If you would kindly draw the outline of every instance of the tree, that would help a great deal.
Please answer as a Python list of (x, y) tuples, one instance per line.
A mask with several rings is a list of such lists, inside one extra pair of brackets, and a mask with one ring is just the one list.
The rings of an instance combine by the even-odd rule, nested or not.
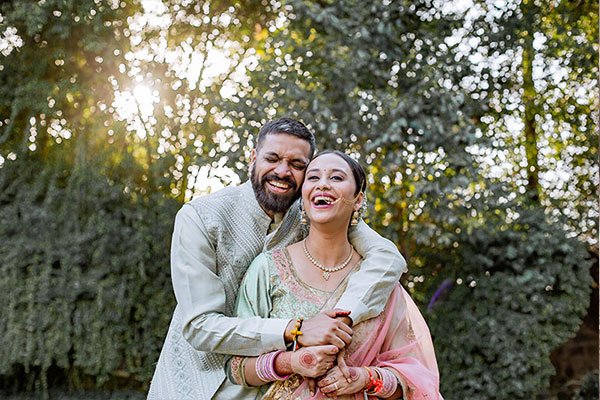
[[(480, 107), (474, 104), (475, 92), (464, 87), (477, 68), (452, 41), (453, 33), (466, 25), (460, 15), (445, 13), (429, 2), (381, 2), (362, 7), (352, 1), (314, 3), (297, 1), (281, 6), (289, 18), (271, 30), (247, 90), (241, 94), (251, 102), (230, 104), (230, 118), (246, 131), (270, 116), (291, 113), (312, 125), (322, 146), (339, 146), (356, 155), (368, 165), (372, 180), (369, 188), (375, 201), (371, 224), (397, 243), (409, 260), (410, 272), (404, 281), (415, 298), (424, 304), (444, 282), (455, 282), (446, 300), (429, 312), (435, 337), (442, 373), (442, 389), (448, 398), (533, 398), (548, 385), (552, 369), (548, 359), (549, 352), (576, 331), (589, 298), (589, 263), (582, 243), (566, 239), (564, 231), (549, 221), (525, 193), (515, 195), (505, 184), (479, 168), (478, 149), (494, 148), (494, 138), (477, 134)], [(496, 333), (492, 342), (479, 340), (501, 325), (508, 330)], [(507, 280), (519, 281), (519, 299), (510, 300), (513, 288)], [(514, 340), (527, 344), (527, 354), (517, 349)], [(522, 369), (507, 369), (507, 363), (517, 360)], [(567, 242), (560, 248), (545, 248), (546, 244)], [(511, 323), (517, 320), (527, 322), (512, 330)], [(482, 329), (474, 329), (475, 318), (481, 319)], [(490, 307), (482, 306), (483, 299), (490, 299)], [(557, 311), (556, 318), (549, 317), (549, 310)], [(463, 354), (465, 343), (474, 344)]]
[(544, 206), (555, 220), (566, 224), (576, 236), (592, 245), (598, 242), (598, 192), (597, 141), (598, 11), (597, 2), (588, 1), (563, 1), (513, 0), (501, 5), (491, 1), (478, 1), (467, 17), (465, 25), (456, 35), (465, 56), (473, 61), (473, 72), (462, 81), (462, 86), (474, 101), (474, 115), (482, 132), (492, 140), (489, 149), (479, 148), (483, 165), (487, 163), (490, 175), (506, 180), (509, 186)]
[(88, 379), (99, 384), (123, 375), (143, 382), (148, 378), (148, 365), (156, 359), (174, 302), (168, 291), (168, 247), (171, 221), (178, 203), (148, 184), (148, 170), (137, 155), (139, 147), (122, 122), (114, 118), (112, 81), (129, 46), (128, 29), (123, 22), (137, 10), (130, 5), (123, 7), (119, 2), (108, 4), (95, 1), (70, 2), (51, 0), (37, 3), (7, 2), (2, 4), (2, 31), (10, 35), (14, 46), (5, 48), (0, 70), (0, 114), (0, 214), (3, 222), (0, 228), (1, 288), (5, 305), (0, 316), (0, 332), (10, 345), (1, 347), (0, 382), (2, 386), (47, 389), (57, 370), (75, 387), (84, 387)]
[[(119, 376), (147, 385), (164, 336), (174, 301), (168, 282), (168, 238), (176, 208), (216, 177), (233, 184), (246, 174), (245, 158), (263, 121), (290, 113), (312, 127), (321, 147), (339, 147), (358, 157), (369, 170), (370, 224), (399, 246), (411, 266), (403, 281), (419, 304), (432, 303), (426, 314), (435, 336), (442, 373), (442, 389), (447, 398), (532, 398), (547, 384), (549, 351), (574, 331), (586, 303), (587, 265), (580, 242), (566, 238), (561, 225), (549, 220), (529, 194), (537, 184), (525, 174), (508, 185), (485, 167), (482, 156), (497, 153), (499, 138), (488, 133), (501, 119), (491, 108), (522, 85), (506, 65), (496, 68), (471, 58), (460, 42), (480, 34), (483, 49), (500, 46), (522, 48), (526, 42), (494, 42), (493, 33), (508, 36), (508, 12), (490, 15), (449, 12), (438, 1), (309, 1), (193, 2), (178, 0), (137, 4), (49, 1), (29, 5), (7, 1), (2, 7), (3, 52), (0, 74), (0, 217), (9, 222), (0, 227), (1, 293), (14, 293), (0, 318), (2, 335), (21, 344), (1, 350), (0, 385), (21, 374), (33, 371), (31, 384), (44, 386), (53, 367), (66, 372), (74, 387), (83, 387), (87, 378), (102, 385)], [(539, 174), (541, 204), (551, 211), (551, 197)], [(493, 340), (476, 342), (462, 355), (465, 340), (492, 334)], [(529, 349), (527, 360), (513, 342), (516, 335)], [(587, 200), (583, 191), (570, 193), (582, 208)], [(523, 369), (506, 369), (507, 362), (519, 362)], [(521, 380), (521, 384), (501, 392), (498, 388)], [(533, 68), (534, 99), (540, 94)], [(490, 93), (478, 76), (494, 85)], [(485, 377), (478, 381), (465, 377), (462, 373)], [(567, 41), (555, 49), (558, 54), (569, 46)], [(581, 121), (577, 107), (570, 118)], [(40, 237), (41, 244), (31, 244), (31, 237)], [(551, 58), (533, 58), (544, 64)]]

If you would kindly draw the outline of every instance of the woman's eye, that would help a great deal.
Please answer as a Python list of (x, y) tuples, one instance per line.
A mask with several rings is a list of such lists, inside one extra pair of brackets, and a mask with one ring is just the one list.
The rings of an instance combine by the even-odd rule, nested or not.
[(340, 176), (332, 176), (331, 179), (335, 181), (341, 181), (344, 179)]
[(308, 176), (306, 179), (306, 180), (311, 181), (317, 180), (319, 178), (316, 176)]

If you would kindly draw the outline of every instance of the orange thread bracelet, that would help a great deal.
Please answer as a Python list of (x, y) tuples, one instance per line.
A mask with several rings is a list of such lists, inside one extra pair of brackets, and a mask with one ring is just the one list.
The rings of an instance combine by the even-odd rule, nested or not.
[(375, 394), (382, 390), (383, 384), (383, 383), (382, 379), (378, 379), (374, 378), (370, 368), (366, 367), (364, 367), (367, 371), (369, 375), (369, 381), (366, 386), (365, 391), (369, 391), (372, 392), (368, 394)]

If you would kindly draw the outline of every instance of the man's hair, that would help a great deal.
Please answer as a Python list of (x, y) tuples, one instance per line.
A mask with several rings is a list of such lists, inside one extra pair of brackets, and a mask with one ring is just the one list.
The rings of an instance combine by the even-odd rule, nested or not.
[(338, 156), (344, 160), (349, 166), (353, 174), (355, 182), (355, 196), (362, 191), (364, 194), (366, 187), (366, 174), (364, 169), (360, 163), (345, 153), (337, 150), (332, 150), (328, 149), (320, 152), (311, 160), (314, 160), (320, 156), (328, 154), (333, 154)]
[(309, 159), (313, 157), (316, 147), (316, 142), (313, 133), (301, 122), (290, 118), (284, 117), (268, 122), (260, 129), (256, 146), (256, 151), (260, 151), (259, 150), (267, 135), (272, 134), (287, 134), (292, 135), (307, 141), (310, 145), (310, 150)]

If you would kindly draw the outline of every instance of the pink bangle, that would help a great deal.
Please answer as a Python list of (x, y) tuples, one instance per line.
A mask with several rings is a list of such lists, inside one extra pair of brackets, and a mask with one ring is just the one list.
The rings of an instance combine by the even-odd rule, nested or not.
[(264, 354), (259, 356), (256, 362), (256, 373), (259, 379), (265, 382), (280, 381), (287, 379), (289, 375), (282, 376), (278, 374), (275, 370), (275, 360), (278, 355), (284, 351), (279, 350), (274, 352)]
[(385, 368), (375, 368), (381, 377), (383, 383), (380, 391), (377, 392), (377, 396), (384, 398), (390, 397), (397, 391), (398, 382), (395, 374)]

